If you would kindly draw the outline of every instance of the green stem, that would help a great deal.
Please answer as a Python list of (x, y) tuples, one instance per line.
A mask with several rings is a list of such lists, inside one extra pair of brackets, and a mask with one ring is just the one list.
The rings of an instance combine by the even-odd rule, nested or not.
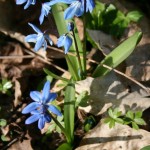
[(86, 15), (85, 17), (86, 13), (86, 0), (84, 0), (84, 10), (83, 23), (83, 58), (84, 62), (82, 63), (84, 63), (84, 67), (85, 73), (84, 73), (86, 76)]
[[(83, 77), (83, 70), (81, 62), (81, 60), (78, 47), (75, 35), (74, 31), (72, 31), (75, 45), (76, 49), (76, 52), (78, 60), (81, 73), (81, 76)], [(82, 79), (83, 79), (83, 78), (82, 78)]]
[(55, 117), (49, 112), (49, 113), (50, 116), (53, 120), (59, 127), (66, 137), (68, 143), (70, 143), (71, 139), (70, 141), (70, 136), (69, 135), (66, 131), (65, 129)]

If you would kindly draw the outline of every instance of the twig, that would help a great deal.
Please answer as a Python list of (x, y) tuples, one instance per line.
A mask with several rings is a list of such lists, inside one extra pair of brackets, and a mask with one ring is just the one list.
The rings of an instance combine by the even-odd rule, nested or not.
[[(139, 82), (131, 77), (128, 76), (120, 71), (109, 66), (104, 64), (101, 64), (101, 65), (106, 68), (113, 71), (126, 78), (130, 80), (139, 86), (147, 92), (149, 93), (150, 92), (149, 89)], [(97, 64), (100, 64), (100, 63), (94, 60), (88, 58), (87, 60), (90, 62)], [(63, 51), (59, 49), (54, 48), (56, 49), (50, 47), (51, 49), (57, 51), (61, 53), (63, 53)], [(76, 56), (76, 55), (69, 52), (68, 51), (68, 55)], [(82, 59), (83, 59), (82, 55), (81, 58)]]
[[(56, 65), (51, 62), (51, 59), (47, 59), (46, 61), (45, 58), (39, 54), (33, 51), (31, 51), (27, 49), (26, 50), (27, 53), (30, 53), (31, 55), (34, 55), (35, 58), (35, 56), (42, 61), (54, 67), (57, 69), (60, 70), (60, 71), (65, 73), (65, 72), (69, 72), (64, 69), (58, 66), (58, 65)], [(32, 53), (32, 54), (31, 54)]]
[(29, 55), (23, 55), (25, 56), (18, 55), (14, 55), (12, 56), (0, 56), (0, 59), (10, 59), (23, 58), (33, 58), (35, 56), (31, 55), (33, 56)]

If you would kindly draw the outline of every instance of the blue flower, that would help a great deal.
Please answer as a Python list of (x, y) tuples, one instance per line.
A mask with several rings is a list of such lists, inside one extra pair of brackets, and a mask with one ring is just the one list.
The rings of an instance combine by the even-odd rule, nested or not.
[(31, 34), (25, 37), (25, 41), (28, 42), (32, 42), (36, 43), (34, 49), (36, 51), (38, 51), (41, 47), (45, 47), (44, 48), (45, 51), (47, 47), (47, 40), (51, 46), (53, 43), (49, 36), (48, 35), (44, 33), (34, 25), (30, 23), (29, 24), (37, 34)]
[(27, 2), (25, 6), (24, 5), (24, 9), (26, 9), (31, 5), (35, 5), (36, 1), (37, 0), (16, 0), (16, 4), (19, 5), (23, 4), (23, 3)]
[(41, 129), (44, 127), (45, 123), (46, 122), (50, 122), (51, 120), (51, 118), (48, 111), (49, 111), (59, 116), (61, 116), (62, 115), (60, 111), (53, 105), (52, 106), (51, 102), (56, 99), (57, 95), (56, 93), (51, 93), (50, 90), (50, 83), (51, 82), (47, 81), (44, 86), (42, 92), (43, 93), (37, 92), (39, 91), (34, 91), (30, 92), (30, 96), (34, 101), (25, 107), (22, 111), (23, 114), (26, 114), (31, 112), (32, 116), (27, 119), (25, 123), (28, 124), (30, 124), (38, 120), (38, 128)]
[[(74, 17), (75, 16), (77, 16), (78, 17), (83, 15), (84, 11), (84, 0), (52, 0), (50, 3), (51, 6), (57, 3), (63, 2), (62, 3), (70, 4), (70, 6), (65, 10), (64, 14), (64, 18), (66, 19), (70, 19)], [(86, 12), (90, 11), (91, 13), (94, 8), (95, 6), (94, 0), (86, 0)]]
[(41, 10), (41, 14), (39, 18), (40, 24), (42, 24), (44, 20), (44, 17), (47, 17), (49, 13), (50, 9), (51, 11), (50, 3), (48, 2), (44, 3), (43, 2)]
[(65, 54), (67, 54), (72, 44), (72, 40), (68, 35), (64, 34), (58, 38), (57, 42), (57, 46), (60, 47), (64, 46), (65, 52)]

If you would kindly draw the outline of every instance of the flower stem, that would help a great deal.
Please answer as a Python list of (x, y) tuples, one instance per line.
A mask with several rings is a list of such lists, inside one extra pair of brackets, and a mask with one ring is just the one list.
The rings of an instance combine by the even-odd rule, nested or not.
[(79, 64), (81, 75), (82, 80), (83, 78), (83, 70), (81, 62), (81, 60), (78, 47), (75, 35), (74, 31), (72, 31), (75, 45), (76, 49), (77, 56)]
[(70, 136), (69, 135), (66, 131), (65, 129), (55, 117), (49, 112), (49, 113), (50, 116), (53, 120), (59, 127), (66, 137), (68, 143), (70, 143), (71, 139), (70, 141)]
[[(83, 23), (83, 52), (84, 66), (84, 70), (86, 71), (86, 0), (84, 0), (84, 10)], [(86, 72), (84, 73), (86, 74)]]

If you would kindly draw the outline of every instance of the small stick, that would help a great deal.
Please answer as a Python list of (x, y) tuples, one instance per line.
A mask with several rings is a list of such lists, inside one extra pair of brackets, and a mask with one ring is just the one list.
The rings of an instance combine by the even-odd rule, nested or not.
[[(130, 80), (139, 86), (147, 92), (149, 93), (150, 92), (149, 89), (139, 82), (131, 77), (128, 76), (120, 71), (109, 66), (104, 64), (101, 64), (102, 66), (110, 70), (112, 70), (117, 73), (126, 78)], [(100, 64), (100, 63), (96, 61), (91, 59), (87, 59), (88, 61), (96, 64)], [(63, 53), (63, 51), (57, 48), (52, 48), (52, 50), (59, 51), (57, 52)], [(68, 51), (68, 55), (75, 56), (76, 56), (76, 55), (69, 52)], [(81, 58), (82, 59), (83, 59), (82, 55)]]

